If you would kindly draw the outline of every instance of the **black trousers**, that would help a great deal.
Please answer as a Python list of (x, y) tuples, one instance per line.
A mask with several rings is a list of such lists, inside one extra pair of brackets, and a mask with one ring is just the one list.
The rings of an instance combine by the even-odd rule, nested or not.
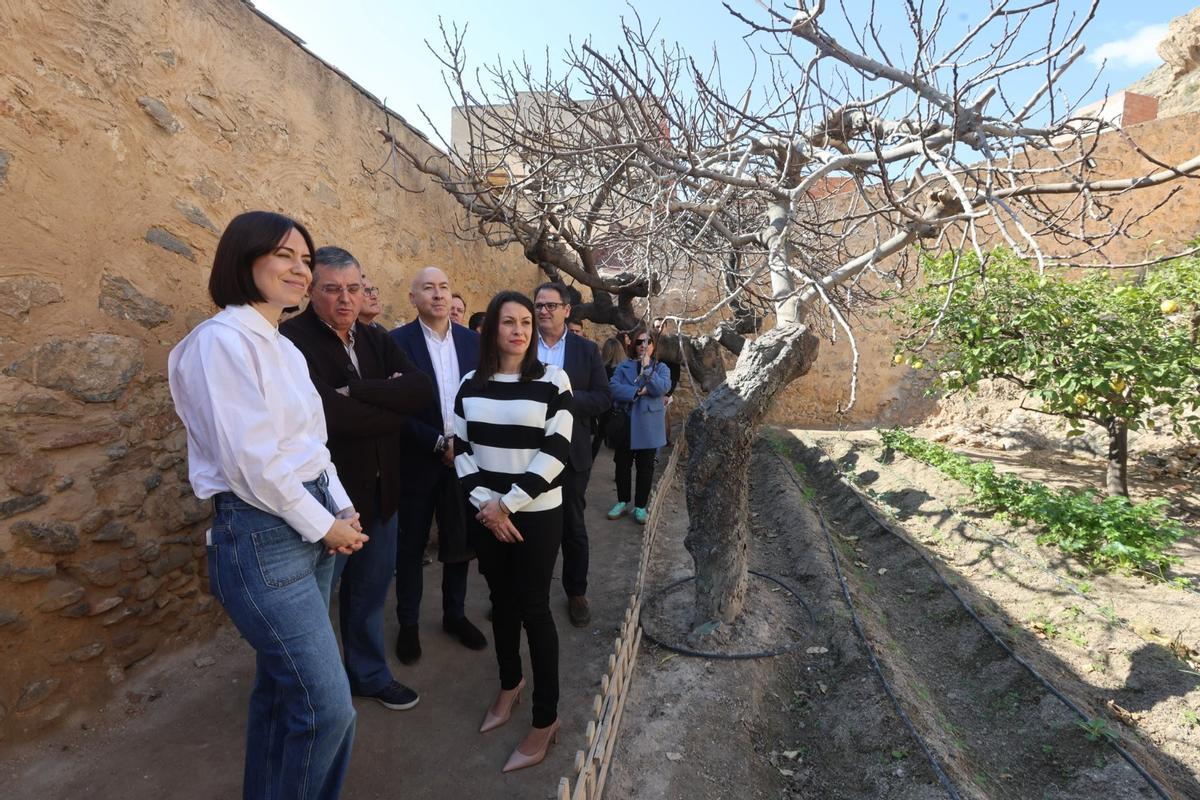
[(628, 503), (631, 498), (630, 486), (632, 470), (636, 464), (636, 478), (635, 493), (633, 498), (634, 506), (638, 508), (647, 508), (653, 481), (656, 448), (632, 450), (627, 448), (619, 448), (614, 453), (615, 469), (615, 479), (618, 501)]
[(514, 514), (511, 520), (525, 541), (516, 543), (502, 543), (488, 530), (476, 521), (471, 507), (468, 526), (478, 558), (480, 570), (488, 584), (493, 608), (492, 629), (502, 690), (514, 689), (522, 679), (522, 662), (520, 648), (520, 632), (523, 625), (527, 636), (533, 675), (532, 711), (534, 727), (547, 727), (556, 720), (559, 694), (558, 667), (558, 635), (549, 602), (550, 585), (559, 548), (562, 530), (562, 509)]
[(567, 465), (562, 474), (563, 517), (561, 550), (563, 558), (562, 584), (567, 597), (585, 596), (587, 591), (587, 578), (589, 563), (589, 551), (588, 538), (584, 515), (586, 504), (586, 492), (591, 470), (576, 470)]
[[(397, 618), (400, 626), (418, 625), (423, 591), (423, 570), (424, 552), (429, 539), (431, 524), (436, 513), (440, 530), (445, 530), (448, 525), (461, 523), (456, 515), (447, 514), (442, 506), (447, 496), (441, 481), (454, 480), (452, 471), (446, 469), (441, 479), (429, 492), (418, 494), (401, 494), (398, 504), (398, 528), (395, 561)], [(444, 621), (462, 618), (465, 614), (465, 604), (470, 562), (442, 563), (442, 601)]]

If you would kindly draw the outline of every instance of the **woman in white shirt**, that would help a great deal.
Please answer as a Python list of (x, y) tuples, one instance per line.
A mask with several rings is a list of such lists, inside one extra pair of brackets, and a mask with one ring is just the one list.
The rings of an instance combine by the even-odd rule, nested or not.
[(283, 215), (261, 211), (241, 214), (226, 227), (215, 253), (208, 291), (221, 311), (195, 328), (169, 355), (168, 370), (172, 398), (187, 430), (190, 482), (199, 499), (214, 499), (214, 517), (207, 550), (210, 590), (257, 653), (256, 681), (250, 697), (243, 798), (337, 798), (348, 763), (356, 721), (350, 690), (327, 611), (335, 553), (355, 553), (366, 539), (325, 447), (326, 429), (321, 401), (312, 384), (303, 355), (276, 329), (283, 310), (299, 304), (310, 282), (313, 241), (304, 227)]

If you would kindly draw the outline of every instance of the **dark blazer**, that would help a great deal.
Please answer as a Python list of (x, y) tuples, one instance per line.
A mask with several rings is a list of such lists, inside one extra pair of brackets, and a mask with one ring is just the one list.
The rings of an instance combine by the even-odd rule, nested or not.
[(590, 469), (592, 462), (591, 431), (591, 419), (611, 409), (612, 396), (608, 378), (602, 362), (599, 349), (594, 342), (569, 331), (565, 334), (564, 368), (570, 380), (573, 395), (572, 408), (574, 418), (569, 466), (576, 471)]
[[(417, 368), (429, 378), (432, 385), (434, 401), (420, 412), (409, 417), (404, 434), (406, 448), (400, 467), (402, 482), (401, 490), (406, 493), (423, 493), (435, 485), (439, 475), (438, 468), (443, 467), (440, 456), (433, 451), (439, 436), (443, 435), (444, 427), (441, 411), (440, 394), (432, 362), (419, 320), (415, 320), (392, 331), (390, 337)], [(480, 336), (464, 326), (451, 324), (450, 328), (458, 360), (460, 378), (478, 367), (480, 349)]]
[[(280, 332), (294, 343), (307, 360), (312, 381), (323, 401), (331, 457), (343, 485), (360, 516), (365, 531), (373, 521), (376, 475), (381, 479), (380, 515), (385, 521), (395, 513), (400, 482), (401, 433), (405, 428), (409, 414), (423, 412), (435, 399), (430, 381), (405, 355), (382, 329), (355, 323), (355, 351), (362, 377), (358, 377), (339, 336), (318, 318), (311, 306), (280, 326)], [(336, 391), (349, 386), (349, 397)], [(399, 371), (400, 377), (388, 378)]]

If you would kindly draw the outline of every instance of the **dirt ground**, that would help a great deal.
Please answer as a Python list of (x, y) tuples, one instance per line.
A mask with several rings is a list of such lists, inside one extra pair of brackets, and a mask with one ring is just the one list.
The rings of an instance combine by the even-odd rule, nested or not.
[[(355, 700), (359, 715), (353, 756), (343, 797), (351, 800), (471, 797), (484, 798), (553, 798), (560, 776), (569, 775), (576, 750), (583, 749), (591, 705), (632, 589), (638, 562), (642, 530), (628, 518), (610, 523), (603, 515), (614, 499), (611, 452), (601, 453), (589, 489), (588, 520), (591, 549), (589, 589), (594, 625), (583, 630), (570, 626), (557, 574), (551, 596), (559, 633), (562, 734), (543, 765), (503, 776), (499, 770), (528, 727), (528, 705), (523, 704), (509, 725), (483, 736), (476, 730), (498, 686), (493, 649), (470, 652), (440, 631), (440, 566), (426, 566), (422, 619), (423, 659), (409, 668), (393, 662), (394, 675), (421, 692), (420, 705), (408, 712), (390, 711), (371, 701)], [(86, 797), (98, 800), (127, 800), (132, 797), (208, 800), (240, 796), (246, 703), (253, 674), (253, 653), (229, 625), (215, 639), (159, 661), (124, 684), (120, 700), (69, 725), (53, 738), (0, 753), (0, 794), (8, 800)], [(468, 615), (492, 639), (485, 615), (488, 605), (485, 583), (473, 568), (468, 591)], [(385, 615), (385, 637), (394, 643), (397, 622), (391, 613)]]
[[(922, 750), (926, 747), (960, 796), (976, 798), (1153, 798), (1154, 790), (1112, 747), (1089, 738), (1075, 713), (993, 641), (940, 580), (940, 574), (1020, 656), (1114, 734), (1172, 797), (1199, 797), (1197, 730), (1185, 713), (1198, 707), (1197, 678), (1170, 643), (1179, 628), (1182, 642), (1196, 642), (1197, 607), (1194, 596), (1127, 576), (1082, 576), (1032, 543), (1033, 532), (1007, 533), (1013, 550), (988, 542), (980, 518), (963, 519), (953, 488), (907, 462), (887, 466), (870, 459), (871, 436), (777, 431), (759, 446), (753, 466), (751, 568), (771, 575), (796, 591), (803, 604), (769, 581), (753, 578), (744, 621), (722, 638), (726, 649), (791, 647), (784, 655), (747, 661), (685, 656), (644, 639), (609, 780), (608, 798), (940, 798), (949, 796)], [(691, 572), (691, 560), (682, 545), (688, 522), (677, 485), (658, 534), (643, 617), (645, 631), (661, 640), (684, 645), (690, 584), (652, 596)], [(821, 526), (827, 527), (870, 650), (918, 735), (906, 729), (854, 628)], [(882, 497), (893, 502), (901, 520), (879, 526), (863, 504)], [(860, 487), (876, 486), (863, 500), (840, 480), (838, 467), (856, 473)], [(1196, 566), (1184, 544), (1185, 571)]]

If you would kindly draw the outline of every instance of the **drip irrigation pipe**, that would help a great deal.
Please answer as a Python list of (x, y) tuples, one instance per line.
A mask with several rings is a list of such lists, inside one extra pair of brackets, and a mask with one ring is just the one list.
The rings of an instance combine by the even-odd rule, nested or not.
[[(824, 536), (843, 596), (849, 610), (853, 626), (869, 659), (870, 663), (893, 707), (910, 734), (920, 748), (934, 772), (939, 782), (953, 800), (961, 800), (961, 795), (941, 766), (929, 745), (921, 735), (902, 706), (884, 673), (866, 636), (858, 615), (831, 536), (824, 515), (816, 504), (810, 501), (811, 508), (815, 511)], [(793, 470), (785, 463), (787, 473), (796, 481)]]
[[(729, 653), (700, 651), (666, 641), (654, 635), (645, 625), (645, 616), (647, 608), (656, 600), (681, 585), (696, 579), (694, 574), (675, 581), (649, 595), (642, 607), (639, 620), (644, 637), (660, 647), (687, 656), (718, 660), (743, 660), (769, 658), (789, 653), (799, 646), (800, 642), (794, 642), (772, 650), (746, 653)], [(748, 570), (748, 574), (773, 582), (789, 593), (804, 609), (808, 615), (812, 625), (816, 627), (816, 619), (812, 610), (800, 595), (789, 586), (776, 578), (753, 570)]]
[[(1091, 717), (1017, 653), (978, 615), (974, 609), (947, 580), (928, 555), (915, 545), (905, 536), (901, 535), (877, 513), (873, 506), (846, 477), (844, 473), (833, 459), (824, 454), (842, 483), (858, 498), (860, 504), (881, 528), (903, 543), (919, 556), (938, 578), (942, 585), (988, 636), (1047, 690), (1074, 712), (1083, 721), (1090, 721)], [(1173, 800), (1163, 786), (1124, 748), (1114, 741), (1108, 741), (1109, 745), (1146, 781), (1159, 797), (1168, 800)], [(814, 504), (829, 546), (834, 547), (825, 523), (824, 516)], [(787, 472), (795, 482), (799, 481), (790, 468)], [(843, 592), (848, 590), (843, 581)]]

